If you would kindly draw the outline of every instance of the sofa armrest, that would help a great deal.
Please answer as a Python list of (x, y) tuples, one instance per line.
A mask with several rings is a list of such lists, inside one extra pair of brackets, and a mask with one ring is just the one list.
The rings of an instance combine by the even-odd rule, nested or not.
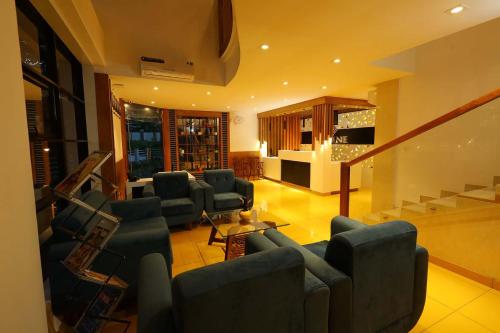
[(411, 326), (408, 328), (409, 330), (415, 326), (419, 319), (423, 311), (425, 305), (427, 285), (428, 269), (428, 251), (424, 248), (418, 245), (417, 244), (415, 254), (415, 268), (414, 283), (413, 310), (411, 318)]
[(194, 202), (195, 206), (195, 210), (198, 214), (202, 212), (204, 205), (204, 191), (202, 186), (196, 181), (190, 181), (189, 183), (190, 195), (190, 199)]
[(279, 247), (269, 239), (261, 234), (257, 232), (254, 233), (250, 233), (247, 237), (245, 247), (245, 255), (253, 254), (256, 253), (276, 248)]
[(153, 197), (155, 196), (155, 192), (153, 184), (146, 184), (143, 188), (143, 196), (144, 198), (149, 197)]
[(342, 216), (335, 216), (331, 221), (331, 239), (334, 236), (339, 233), (348, 231), (356, 229), (365, 228), (367, 227), (367, 225), (352, 219)]
[(351, 321), (352, 315), (352, 281), (350, 277), (333, 267), (327, 262), (285, 235), (274, 229), (269, 229), (264, 232), (264, 235), (280, 247), (286, 246), (295, 248), (302, 254), (305, 260), (305, 267), (316, 277), (330, 288), (329, 315), (329, 322), (330, 332), (350, 332), (352, 323)]
[(110, 202), (111, 209), (112, 213), (122, 218), (122, 223), (127, 222), (149, 218), (161, 216), (161, 203), (159, 197), (151, 197), (147, 198), (141, 198), (128, 200), (114, 201)]
[(204, 207), (206, 211), (210, 212), (214, 211), (214, 196), (215, 192), (213, 187), (204, 181), (199, 179), (198, 184), (202, 187), (204, 194)]
[[(305, 293), (304, 309), (305, 313), (305, 332), (328, 332), (328, 313), (330, 294), (330, 290), (327, 285), (315, 276), (307, 269), (305, 269), (304, 291)], [(245, 250), (246, 255), (273, 249), (279, 247), (268, 238), (259, 233), (252, 233), (247, 236)]]
[(138, 282), (138, 316), (137, 333), (165, 333), (174, 332), (174, 321), (172, 307), (172, 301), (171, 286), (164, 257), (157, 253), (153, 253), (143, 257), (140, 262)]
[(253, 204), (254, 194), (254, 184), (244, 179), (237, 177), (235, 177), (235, 184), (236, 192), (243, 196), (244, 196), (246, 203), (247, 209), (248, 209), (252, 208)]

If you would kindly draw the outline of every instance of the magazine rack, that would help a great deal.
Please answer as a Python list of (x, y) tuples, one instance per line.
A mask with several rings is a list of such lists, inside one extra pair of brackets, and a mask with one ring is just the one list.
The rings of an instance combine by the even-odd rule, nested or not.
[[(84, 184), (90, 180), (97, 184), (108, 183), (113, 189), (112, 195), (117, 191), (116, 185), (95, 172), (100, 168), (112, 154), (112, 152), (96, 151), (88, 156), (78, 167), (75, 171), (70, 174), (53, 189), (53, 193), (58, 197), (75, 204), (75, 208), (61, 224), (65, 222), (77, 209), (81, 207), (91, 212), (90, 217), (76, 230), (60, 228), (71, 235), (73, 239), (77, 241), (76, 245), (62, 263), (78, 280), (69, 296), (71, 300), (83, 281), (90, 282), (99, 286), (98, 291), (78, 317), (80, 318), (72, 326), (75, 333), (96, 333), (100, 331), (107, 320), (123, 324), (125, 333), (130, 325), (129, 321), (112, 318), (111, 316), (122, 298), (128, 286), (126, 282), (114, 275), (126, 258), (120, 254), (105, 248), (106, 244), (119, 227), (121, 218), (100, 210), (109, 200), (109, 196), (96, 208), (79, 199), (76, 195)], [(107, 275), (92, 271), (91, 266), (95, 258), (101, 254), (112, 255), (119, 259), (111, 274)], [(94, 220), (97, 215), (97, 222), (89, 226), (90, 222)]]

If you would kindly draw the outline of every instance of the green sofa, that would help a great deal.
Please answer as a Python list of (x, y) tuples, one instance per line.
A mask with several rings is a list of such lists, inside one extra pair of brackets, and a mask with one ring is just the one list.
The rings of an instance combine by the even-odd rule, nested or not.
[(164, 259), (161, 255), (152, 254), (144, 257), (141, 261), (138, 295), (138, 333), (232, 333), (236, 332), (247, 333), (304, 333), (304, 311), (303, 307), (304, 297), (304, 260), (299, 252), (291, 248), (279, 248), (200, 268), (180, 274), (171, 281), (168, 276)]
[[(168, 274), (171, 275), (171, 266), (173, 259), (170, 240), (170, 234), (167, 224), (161, 214), (160, 200), (156, 198), (145, 198), (122, 201), (108, 201), (105, 195), (98, 191), (90, 191), (82, 195), (81, 200), (93, 207), (120, 216), (122, 220), (117, 232), (113, 235), (107, 244), (108, 249), (126, 257), (125, 261), (119, 266), (116, 275), (130, 284), (125, 298), (135, 298), (137, 289), (137, 280), (140, 258), (150, 253), (161, 253), (166, 263)], [(77, 243), (65, 230), (77, 231), (83, 226), (83, 233), (100, 219), (89, 210), (71, 203), (56, 216), (51, 225), (53, 233), (49, 250), (46, 258), (48, 270), (52, 305), (54, 313), (59, 314), (71, 307), (77, 306), (68, 302), (68, 297), (78, 281), (61, 263)], [(111, 274), (119, 261), (119, 257), (102, 252), (93, 262), (92, 269), (100, 273)], [(85, 282), (80, 284), (76, 291), (76, 296), (83, 302), (90, 300), (97, 290), (95, 284)], [(89, 223), (85, 227), (84, 224), (90, 219)]]
[[(416, 245), (417, 229), (412, 225), (403, 221), (395, 221), (373, 226), (368, 226), (356, 221), (340, 216), (331, 220), (331, 240), (302, 246), (276, 230), (271, 229), (262, 234), (254, 233), (247, 238), (247, 251), (252, 252), (264, 251), (276, 247), (294, 247), (304, 256), (306, 269), (330, 288), (327, 311), (328, 333), (396, 332), (408, 332), (414, 327), (421, 315), (425, 304), (427, 279), (428, 255), (426, 249)], [(313, 311), (306, 312), (306, 332), (326, 332), (311, 325), (316, 321), (326, 320)], [(306, 285), (306, 301), (308, 294)]]

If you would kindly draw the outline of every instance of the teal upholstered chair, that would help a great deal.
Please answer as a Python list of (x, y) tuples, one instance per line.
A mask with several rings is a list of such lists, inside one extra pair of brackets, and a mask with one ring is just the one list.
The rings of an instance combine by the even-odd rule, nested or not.
[(139, 275), (138, 302), (138, 333), (232, 333), (236, 332), (247, 333), (303, 333), (304, 305), (304, 260), (299, 252), (291, 248), (278, 248), (197, 269), (180, 274), (171, 281), (168, 276), (163, 257), (153, 254), (147, 256), (142, 259)]
[(237, 209), (249, 209), (253, 207), (254, 191), (253, 184), (250, 182), (241, 178), (235, 177), (233, 169), (219, 169), (217, 170), (207, 170), (203, 172), (203, 180), (199, 182), (204, 189), (205, 199), (205, 210), (209, 213), (220, 211), (225, 211)]
[(145, 187), (144, 196), (148, 197), (153, 196), (160, 197), (162, 214), (165, 218), (169, 226), (173, 226), (183, 224), (190, 226), (191, 223), (199, 221), (203, 210), (203, 190), (198, 182), (189, 180), (187, 172), (183, 171), (167, 172), (158, 173), (153, 175), (153, 185)]
[[(331, 228), (331, 240), (302, 246), (276, 230), (267, 230), (264, 235), (252, 234), (247, 238), (247, 248), (254, 252), (274, 247), (267, 240), (271, 241), (274, 245), (292, 247), (300, 251), (305, 259), (305, 268), (330, 288), (328, 332), (351, 332), (355, 333), (368, 332), (408, 332), (414, 327), (421, 315), (425, 304), (427, 279), (428, 259), (427, 251), (416, 244), (417, 230), (413, 225), (403, 221), (395, 221), (373, 226), (368, 226), (356, 221), (343, 217), (337, 217), (332, 220)], [(306, 328), (308, 321), (306, 311)], [(320, 332), (315, 329), (310, 332)], [(308, 294), (306, 289), (306, 300)]]

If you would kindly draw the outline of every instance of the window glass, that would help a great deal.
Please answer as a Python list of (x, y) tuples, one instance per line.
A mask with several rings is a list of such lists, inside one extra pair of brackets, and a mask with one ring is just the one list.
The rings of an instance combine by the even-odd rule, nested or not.
[(45, 65), (40, 55), (40, 40), (38, 30), (36, 26), (21, 12), (18, 9), (17, 15), (19, 35), (22, 63), (38, 73), (45, 73)]
[(58, 82), (60, 87), (71, 93), (73, 92), (73, 78), (72, 65), (70, 61), (58, 50), (56, 52), (56, 63), (58, 78)]
[(131, 104), (126, 107), (126, 122), (128, 138), (127, 141), (128, 149), (129, 173), (134, 176), (141, 178), (146, 177), (150, 177), (155, 173), (164, 170), (164, 162), (162, 136), (162, 125), (161, 112), (159, 109), (141, 106), (142, 105)]
[(61, 117), (62, 130), (63, 138), (61, 139), (68, 140), (77, 140), (77, 127), (75, 115), (75, 107), (73, 101), (67, 96), (63, 94), (60, 94)]

